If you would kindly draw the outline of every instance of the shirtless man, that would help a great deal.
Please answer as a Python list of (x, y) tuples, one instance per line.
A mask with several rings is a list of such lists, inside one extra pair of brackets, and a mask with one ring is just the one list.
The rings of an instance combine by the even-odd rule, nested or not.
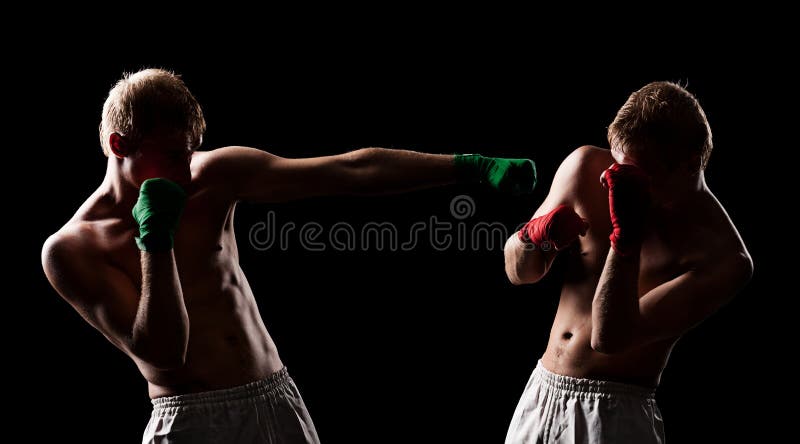
[(341, 155), (302, 159), (285, 159), (253, 148), (229, 147), (197, 152), (206, 125), (199, 104), (177, 76), (162, 70), (149, 69), (122, 78), (110, 92), (103, 109), (99, 140), (108, 159), (105, 180), (59, 231), (48, 238), (42, 250), (43, 269), (54, 288), (80, 315), (134, 361), (147, 382), (154, 409), (143, 436), (143, 443), (318, 443), (317, 433), (294, 382), (290, 378), (265, 327), (248, 282), (239, 265), (233, 218), (238, 201), (275, 202), (321, 195), (390, 193), (463, 181), (483, 182), (502, 191), (530, 192), (535, 184), (535, 166), (531, 160), (490, 158), (474, 155), (437, 155), (398, 150), (368, 148)]
[(704, 172), (712, 146), (711, 131), (703, 111), (693, 95), (672, 82), (654, 82), (633, 93), (619, 111), (608, 132), (610, 150), (585, 145), (572, 152), (558, 168), (548, 195), (526, 226), (507, 241), (505, 248), (505, 270), (514, 285), (535, 283), (545, 276), (557, 254), (566, 262), (566, 276), (547, 348), (524, 390), (507, 433), (506, 443), (664, 443), (663, 421), (653, 395), (674, 344), (686, 332), (728, 302), (750, 279), (753, 267), (748, 251), (729, 217), (705, 183)]

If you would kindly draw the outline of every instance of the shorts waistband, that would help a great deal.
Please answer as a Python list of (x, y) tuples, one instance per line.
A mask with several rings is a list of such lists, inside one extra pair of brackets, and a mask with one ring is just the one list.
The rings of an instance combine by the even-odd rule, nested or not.
[(554, 373), (546, 369), (540, 359), (534, 372), (534, 377), (539, 379), (543, 385), (553, 389), (571, 392), (578, 394), (591, 394), (601, 396), (611, 396), (616, 395), (633, 396), (649, 398), (655, 398), (656, 388), (641, 386), (610, 381), (571, 377)]
[(245, 400), (261, 395), (269, 395), (283, 384), (291, 379), (285, 366), (278, 371), (262, 379), (247, 384), (225, 389), (156, 398), (151, 400), (154, 410), (158, 410), (196, 406), (205, 406), (217, 403), (229, 402)]

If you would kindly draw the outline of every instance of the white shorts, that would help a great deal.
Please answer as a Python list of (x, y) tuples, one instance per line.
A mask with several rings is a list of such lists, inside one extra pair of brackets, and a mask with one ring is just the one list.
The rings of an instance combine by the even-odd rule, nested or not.
[(245, 444), (265, 443), (276, 444), (318, 444), (319, 440), (312, 421), (296, 386), (285, 368), (261, 380), (228, 389), (152, 399), (153, 410), (142, 439), (142, 444), (170, 444), (175, 443), (212, 444)]
[(574, 378), (553, 373), (544, 368), (540, 360), (531, 376), (515, 411), (506, 438), (505, 444), (533, 444), (582, 443), (589, 444), (612, 443), (618, 444), (631, 443), (644, 444), (665, 442), (662, 417), (655, 400), (655, 389), (607, 381)]

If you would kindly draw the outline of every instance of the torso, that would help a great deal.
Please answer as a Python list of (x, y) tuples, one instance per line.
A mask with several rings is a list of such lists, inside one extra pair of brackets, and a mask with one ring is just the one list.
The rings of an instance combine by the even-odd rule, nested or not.
[[(549, 371), (573, 377), (608, 380), (656, 388), (671, 351), (679, 337), (669, 338), (616, 354), (602, 354), (591, 349), (592, 302), (610, 247), (609, 235), (611, 231), (607, 192), (599, 183), (600, 173), (614, 162), (608, 150), (597, 148), (585, 173), (585, 182), (597, 186), (586, 186), (573, 203), (575, 210), (591, 224), (587, 235), (566, 250), (560, 252), (558, 260), (566, 261), (565, 281), (547, 347), (542, 359), (543, 364)], [(721, 241), (721, 232), (726, 230), (727, 217), (713, 195), (706, 189), (682, 209), (654, 209), (651, 214), (649, 228), (640, 253), (639, 297), (653, 288), (682, 274), (707, 256), (703, 253)]]
[[(239, 263), (233, 220), (236, 203), (216, 191), (219, 187), (204, 179), (202, 173), (204, 152), (196, 152), (191, 160), (192, 182), (186, 189), (189, 196), (175, 238), (174, 253), (190, 325), (190, 333), (185, 365), (181, 369), (166, 371), (158, 370), (131, 356), (148, 383), (151, 398), (227, 388), (248, 383), (273, 373), (282, 367), (276, 348), (264, 325), (251, 289)], [(109, 264), (123, 271), (140, 291), (142, 285), (140, 255), (134, 240), (138, 228), (132, 218), (112, 215), (97, 194), (92, 195), (68, 224), (79, 224), (82, 230), (91, 232), (92, 244)]]

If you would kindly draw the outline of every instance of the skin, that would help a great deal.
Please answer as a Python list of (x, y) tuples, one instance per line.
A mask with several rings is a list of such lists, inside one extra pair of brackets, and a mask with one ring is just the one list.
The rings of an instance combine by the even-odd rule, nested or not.
[[(566, 158), (555, 175), (549, 194), (533, 216), (538, 217), (563, 204), (571, 206), (590, 226), (588, 232), (567, 248), (547, 251), (526, 249), (516, 235), (511, 236), (505, 245), (505, 267), (510, 281), (517, 285), (535, 283), (545, 276), (557, 254), (567, 263), (564, 285), (542, 363), (549, 371), (573, 377), (598, 379), (656, 387), (674, 345), (682, 335), (729, 301), (751, 277), (753, 268), (750, 256), (732, 221), (706, 184), (704, 174), (696, 172), (699, 159), (689, 159), (673, 171), (664, 171), (650, 158), (627, 156), (620, 151), (586, 146), (577, 149)], [(610, 248), (609, 235), (612, 229), (609, 213), (608, 193), (598, 178), (613, 162), (638, 165), (650, 176), (653, 202), (639, 256), (623, 257)]]
[[(42, 267), (53, 286), (82, 316), (134, 361), (148, 384), (151, 398), (234, 387), (268, 376), (284, 366), (264, 324), (251, 289), (239, 263), (233, 220), (236, 202), (277, 202), (322, 195), (391, 193), (454, 183), (453, 156), (370, 148), (335, 156), (301, 159), (286, 159), (248, 147), (228, 147), (207, 151), (194, 151), (185, 143), (186, 138), (158, 132), (135, 144), (116, 133), (109, 138), (111, 149), (104, 181), (60, 230), (48, 238), (42, 250)], [(189, 196), (176, 234), (174, 250), (152, 254), (137, 249), (134, 239), (139, 229), (131, 214), (142, 182), (151, 177), (165, 177), (181, 184)]]

